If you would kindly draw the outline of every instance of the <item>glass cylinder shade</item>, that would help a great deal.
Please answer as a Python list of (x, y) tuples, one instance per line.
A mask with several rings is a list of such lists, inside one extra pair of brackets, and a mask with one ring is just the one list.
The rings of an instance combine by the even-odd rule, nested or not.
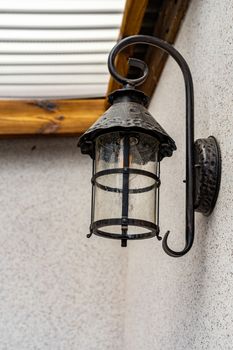
[(122, 245), (126, 245), (127, 239), (141, 239), (155, 236), (158, 232), (158, 227), (156, 223), (156, 215), (157, 189), (160, 183), (159, 178), (159, 169), (158, 158), (159, 142), (156, 138), (146, 134), (137, 132), (112, 132), (101, 135), (97, 138), (95, 144), (95, 156), (92, 182), (93, 186), (92, 199), (92, 216), (91, 231), (96, 234), (104, 237), (122, 239)]

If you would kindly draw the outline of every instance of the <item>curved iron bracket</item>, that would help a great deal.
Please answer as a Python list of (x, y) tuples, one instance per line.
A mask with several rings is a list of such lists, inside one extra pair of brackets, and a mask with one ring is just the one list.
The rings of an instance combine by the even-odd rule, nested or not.
[(145, 68), (141, 77), (134, 79), (128, 79), (122, 76), (117, 72), (114, 64), (117, 54), (125, 48), (134, 44), (145, 44), (159, 48), (171, 55), (178, 64), (183, 74), (185, 84), (186, 104), (186, 203), (185, 236), (186, 241), (184, 249), (181, 251), (176, 252), (169, 248), (167, 241), (168, 241), (169, 231), (165, 234), (162, 244), (164, 251), (169, 255), (173, 257), (180, 257), (186, 254), (191, 248), (193, 244), (195, 228), (194, 225), (194, 192), (195, 188), (194, 155), (194, 97), (192, 76), (188, 65), (183, 57), (173, 46), (166, 42), (155, 37), (142, 35), (137, 35), (131, 36), (125, 38), (116, 44), (111, 51), (108, 60), (108, 67), (111, 75), (120, 83), (124, 85), (130, 84), (132, 87), (141, 84), (146, 79)]

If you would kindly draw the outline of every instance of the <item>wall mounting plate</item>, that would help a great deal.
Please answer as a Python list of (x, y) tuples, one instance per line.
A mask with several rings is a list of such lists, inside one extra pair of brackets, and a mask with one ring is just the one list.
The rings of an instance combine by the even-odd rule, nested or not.
[(214, 136), (210, 136), (205, 139), (199, 139), (195, 141), (195, 207), (195, 211), (200, 212), (205, 216), (209, 216), (212, 212), (216, 203), (219, 191), (221, 179), (221, 155), (219, 145), (217, 141)]

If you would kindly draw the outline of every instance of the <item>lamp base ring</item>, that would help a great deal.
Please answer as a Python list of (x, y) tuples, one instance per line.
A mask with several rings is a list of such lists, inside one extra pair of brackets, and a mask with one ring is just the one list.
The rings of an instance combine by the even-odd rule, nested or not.
[[(120, 240), (127, 243), (127, 240), (139, 240), (151, 238), (157, 236), (158, 240), (162, 239), (159, 235), (159, 227), (154, 223), (145, 220), (128, 218), (127, 221), (127, 226), (135, 227), (145, 229), (148, 231), (146, 232), (125, 234), (115, 233), (108, 232), (108, 228), (112, 226), (119, 226), (119, 232), (122, 231), (122, 227), (123, 223), (122, 218), (112, 218), (108, 219), (104, 219), (95, 221), (91, 224), (91, 232), (96, 235), (101, 237)], [(122, 245), (126, 247), (126, 244)]]
[(221, 155), (219, 146), (217, 140), (212, 136), (207, 137), (209, 138), (203, 139), (199, 139), (195, 141), (195, 204), (195, 211), (200, 212), (205, 216), (209, 216), (212, 212), (216, 203), (219, 191), (221, 178)]

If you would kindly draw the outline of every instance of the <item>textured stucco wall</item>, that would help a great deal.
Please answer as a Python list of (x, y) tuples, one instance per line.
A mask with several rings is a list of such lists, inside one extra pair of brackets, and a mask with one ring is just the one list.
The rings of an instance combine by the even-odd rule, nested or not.
[[(222, 185), (216, 209), (211, 217), (196, 216), (196, 237), (193, 249), (187, 256), (177, 259), (167, 257), (156, 239), (142, 242), (130, 242), (128, 249), (121, 249), (116, 242), (95, 238), (87, 240), (85, 236), (89, 225), (91, 164), (87, 157), (81, 156), (76, 146), (77, 139), (42, 139), (0, 140), (0, 205), (0, 350), (48, 350), (195, 350), (229, 350), (233, 348), (233, 224), (232, 203), (233, 172), (232, 105), (233, 64), (232, 24), (233, 4), (231, 0), (193, 0), (191, 4), (175, 46), (185, 55), (193, 74), (196, 102), (196, 138), (214, 134), (220, 142), (223, 161)], [(162, 161), (161, 211), (161, 233), (171, 229), (169, 244), (175, 249), (183, 248), (184, 230), (184, 168), (184, 89), (181, 73), (173, 61), (169, 60), (150, 108), (153, 114), (176, 141), (178, 150), (172, 158)]]
[(41, 139), (35, 138), (16, 140), (0, 140), (0, 155), (1, 163), (0, 170), (0, 291), (0, 350), (30, 350), (34, 349), (49, 350), (118, 350), (123, 348), (123, 325), (125, 285), (125, 266), (127, 262), (127, 252), (112, 241), (99, 239), (86, 239), (86, 234), (89, 226), (91, 161), (80, 154), (76, 146), (78, 139)]
[[(221, 146), (223, 166), (221, 190), (215, 211), (211, 217), (206, 218), (199, 214), (196, 215), (196, 237), (193, 249), (185, 257), (178, 259), (170, 258), (162, 251), (161, 244), (156, 240), (130, 243), (128, 267), (126, 324), (125, 333), (125, 350), (204, 350), (229, 350), (233, 348), (233, 202), (232, 194), (233, 186), (233, 139), (232, 134), (233, 114), (233, 4), (232, 0), (217, 1), (213, 0), (193, 0), (187, 14), (175, 45), (188, 61), (194, 78), (196, 115), (195, 134), (196, 138), (213, 134), (218, 140)], [(181, 74), (176, 64), (170, 58), (150, 107), (151, 112), (177, 142), (178, 150), (173, 157), (162, 162), (161, 211), (161, 233), (171, 229), (169, 244), (174, 249), (182, 249), (184, 236), (184, 166), (184, 88)]]

